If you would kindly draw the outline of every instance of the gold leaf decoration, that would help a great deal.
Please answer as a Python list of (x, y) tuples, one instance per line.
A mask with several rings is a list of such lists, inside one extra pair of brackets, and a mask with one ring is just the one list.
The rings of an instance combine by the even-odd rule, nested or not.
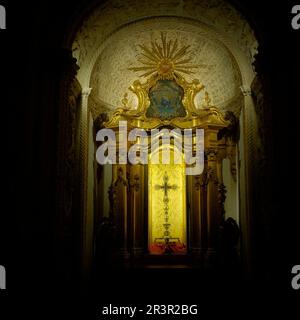
[(141, 77), (153, 76), (159, 79), (167, 79), (171, 80), (181, 73), (190, 75), (194, 73), (193, 70), (200, 67), (200, 65), (193, 64), (191, 55), (190, 45), (179, 46), (178, 40), (167, 40), (166, 34), (162, 33), (161, 34), (160, 42), (155, 41), (151, 41), (150, 46), (140, 44), (139, 47), (141, 50), (139, 59), (137, 59), (140, 65), (128, 68), (129, 70), (140, 73)]

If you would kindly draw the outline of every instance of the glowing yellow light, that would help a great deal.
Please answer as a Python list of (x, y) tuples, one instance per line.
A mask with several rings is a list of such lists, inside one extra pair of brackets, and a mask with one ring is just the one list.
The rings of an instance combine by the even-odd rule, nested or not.
[[(180, 254), (186, 253), (186, 183), (184, 154), (181, 154), (182, 160), (180, 164), (174, 163), (174, 156), (176, 158), (178, 151), (171, 147), (170, 152), (170, 164), (163, 164), (161, 160), (160, 163), (156, 164), (151, 163), (151, 159), (155, 153), (154, 151), (149, 157), (148, 174), (149, 188), (148, 192), (149, 202), (149, 252), (153, 254), (171, 253)], [(163, 251), (166, 246), (166, 238), (170, 238), (168, 240), (171, 248), (169, 252)], [(160, 161), (162, 157), (162, 149), (159, 150)], [(167, 208), (168, 221), (166, 222), (166, 204)], [(165, 223), (169, 225), (166, 230)], [(167, 196), (167, 202), (165, 201)], [(168, 232), (166, 237), (166, 231)]]

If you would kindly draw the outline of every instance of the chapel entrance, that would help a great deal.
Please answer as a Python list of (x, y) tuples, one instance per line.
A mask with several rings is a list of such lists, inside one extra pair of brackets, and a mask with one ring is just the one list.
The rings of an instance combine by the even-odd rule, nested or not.
[[(80, 230), (78, 236), (80, 247), (82, 269), (87, 275), (97, 257), (110, 268), (116, 262), (135, 265), (135, 261), (146, 261), (149, 255), (155, 260), (183, 261), (190, 257), (204, 266), (220, 247), (220, 234), (225, 220), (230, 217), (234, 218), (240, 226), (242, 239), (239, 249), (246, 265), (250, 256), (251, 246), (250, 238), (252, 186), (250, 179), (258, 160), (255, 146), (261, 146), (256, 125), (256, 108), (252, 96), (251, 85), (256, 76), (253, 70), (254, 55), (257, 51), (257, 43), (252, 30), (245, 19), (232, 7), (224, 1), (215, 6), (208, 6), (199, 0), (196, 8), (193, 1), (187, 1), (184, 5), (155, 0), (142, 6), (123, 1), (122, 6), (110, 4), (105, 7), (94, 7), (92, 16), (84, 18), (82, 27), (67, 40), (66, 47), (72, 48), (72, 59), (64, 80), (65, 86), (62, 91), (61, 122), (69, 125), (66, 131), (63, 127), (60, 159), (68, 159), (64, 174), (70, 187), (66, 188), (63, 182), (60, 203), (65, 203), (67, 208), (62, 211), (62, 233), (69, 242), (73, 210), (78, 210)], [(183, 167), (175, 166), (134, 163), (124, 161), (123, 146), (118, 140), (120, 121), (128, 123), (127, 136), (132, 129), (145, 130), (150, 137), (151, 130), (166, 128), (201, 130), (205, 133), (203, 142), (204, 162), (202, 173), (182, 177)], [(114, 130), (116, 137), (116, 164), (98, 165), (95, 156), (100, 143), (96, 138), (96, 133), (103, 128)], [(136, 141), (128, 141), (128, 150), (144, 137), (137, 136)], [(80, 188), (79, 197), (74, 197), (72, 183)], [(79, 176), (78, 181), (72, 178), (76, 168)], [(171, 208), (177, 200), (176, 211)], [(76, 207), (74, 199), (81, 204)], [(78, 158), (73, 156), (78, 149)], [(190, 147), (194, 151), (194, 141)]]

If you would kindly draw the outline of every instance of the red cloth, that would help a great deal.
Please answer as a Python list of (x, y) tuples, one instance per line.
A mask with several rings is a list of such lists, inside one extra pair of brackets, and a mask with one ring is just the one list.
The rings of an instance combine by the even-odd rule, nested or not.
[(159, 244), (151, 244), (150, 249), (150, 253), (157, 254), (173, 253), (176, 254), (182, 254), (186, 253), (186, 247), (184, 244), (180, 243), (170, 243), (166, 245), (167, 244), (161, 243), (157, 243)]

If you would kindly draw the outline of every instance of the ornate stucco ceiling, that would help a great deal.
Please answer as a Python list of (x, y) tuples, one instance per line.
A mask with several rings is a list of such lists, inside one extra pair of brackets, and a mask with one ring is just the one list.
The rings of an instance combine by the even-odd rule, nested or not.
[[(193, 64), (200, 66), (192, 71), (195, 73), (188, 75), (184, 75), (187, 81), (191, 81), (197, 79), (206, 86), (206, 89), (210, 95), (213, 104), (221, 108), (226, 106), (234, 100), (240, 97), (240, 91), (241, 79), (237, 65), (227, 48), (204, 29), (199, 28), (199, 26), (177, 18), (155, 18), (141, 21), (127, 26), (123, 28), (110, 37), (103, 48), (95, 64), (91, 77), (90, 87), (92, 88), (93, 95), (100, 101), (109, 108), (113, 109), (122, 106), (122, 100), (125, 93), (128, 93), (129, 103), (133, 108), (136, 106), (136, 100), (134, 96), (128, 89), (133, 82), (138, 79), (145, 81), (146, 77), (139, 77), (140, 74), (128, 69), (131, 67), (137, 65), (137, 60), (141, 54), (140, 44), (148, 46), (152, 40), (159, 42), (161, 31), (165, 34), (168, 40), (178, 40), (178, 46), (190, 45), (190, 54)], [(197, 106), (201, 105), (201, 96), (196, 100)]]
[[(136, 65), (140, 52), (139, 44), (148, 45), (151, 40), (158, 40), (162, 31), (170, 40), (178, 39), (180, 45), (191, 45), (191, 55), (194, 63), (200, 65), (193, 75), (186, 75), (187, 80), (197, 79), (204, 84), (211, 97), (213, 103), (223, 111), (231, 110), (238, 114), (241, 107), (241, 85), (245, 85), (253, 75), (251, 73), (251, 62), (256, 51), (257, 43), (251, 29), (245, 19), (231, 6), (222, 0), (146, 0), (142, 1), (126, 0), (111, 0), (93, 10), (90, 15), (77, 31), (72, 43), (73, 55), (77, 60), (80, 67), (78, 78), (84, 88), (91, 87), (94, 100), (98, 108), (103, 107), (112, 110), (121, 106), (124, 94), (128, 93), (129, 105), (134, 108), (137, 102), (134, 95), (127, 89), (135, 79), (145, 80), (129, 68)], [(196, 100), (196, 105), (200, 106), (202, 99), (201, 94)]]
[(71, 38), (73, 54), (78, 61), (79, 66), (89, 63), (98, 47), (102, 43), (114, 32), (123, 26), (130, 23), (151, 17), (160, 17), (165, 16), (186, 18), (201, 22), (211, 28), (218, 31), (226, 37), (231, 39), (247, 56), (254, 56), (257, 47), (257, 43), (253, 32), (246, 20), (241, 15), (237, 10), (223, 0), (142, 0), (138, 1), (134, 0), (110, 0), (101, 5), (96, 7), (75, 33), (72, 40)]

